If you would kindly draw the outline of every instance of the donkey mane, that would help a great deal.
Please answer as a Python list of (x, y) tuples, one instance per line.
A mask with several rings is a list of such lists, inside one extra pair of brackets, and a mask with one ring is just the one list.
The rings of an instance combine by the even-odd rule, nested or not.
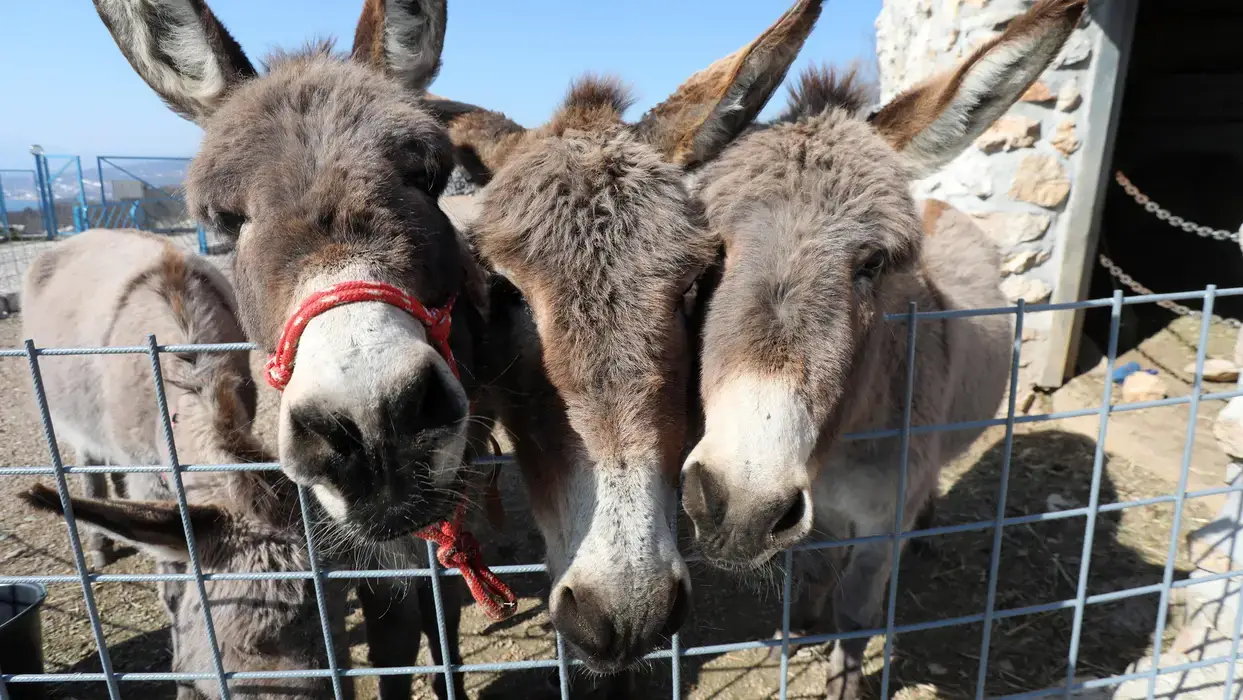
[(867, 87), (860, 75), (860, 68), (856, 63), (844, 68), (821, 64), (809, 67), (801, 73), (796, 83), (790, 85), (787, 107), (777, 118), (777, 122), (789, 122), (821, 114), (832, 109), (842, 109), (852, 114), (859, 114), (869, 106)]
[[(253, 417), (253, 383), (250, 377), (238, 373), (230, 358), (230, 352), (172, 353), (166, 365), (165, 380), (179, 391), (197, 396), (204, 409), (185, 417), (202, 451), (209, 447), (220, 456), (208, 454), (204, 457), (244, 463), (271, 462), (274, 458), (253, 433), (249, 424), (240, 424), (234, 417), (241, 414)], [(220, 333), (213, 326), (213, 312), (222, 307), (234, 309), (235, 303), (231, 295), (221, 289), (204, 271), (188, 264), (185, 256), (166, 244), (159, 264), (136, 278), (131, 287), (147, 286), (163, 298), (186, 344), (207, 344), (215, 342)], [(265, 472), (240, 472), (226, 475), (222, 480), (225, 491), (223, 495), (229, 508), (244, 517), (278, 528), (289, 527), (296, 507), (294, 488), (282, 475)]]
[(563, 104), (549, 124), (549, 130), (559, 136), (568, 130), (590, 130), (603, 128), (620, 123), (624, 112), (635, 102), (631, 91), (617, 76), (602, 76), (587, 74), (573, 80)]
[(302, 46), (295, 49), (287, 49), (279, 47), (272, 49), (261, 61), (264, 73), (269, 72), (275, 67), (281, 64), (323, 58), (339, 58), (343, 60), (347, 58), (347, 54), (337, 54), (335, 47), (337, 38), (330, 36), (325, 37), (314, 37), (305, 41)]

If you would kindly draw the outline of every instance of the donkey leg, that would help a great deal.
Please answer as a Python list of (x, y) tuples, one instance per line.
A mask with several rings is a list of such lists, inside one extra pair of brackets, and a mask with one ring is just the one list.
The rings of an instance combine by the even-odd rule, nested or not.
[(115, 496), (122, 499), (129, 498), (129, 491), (126, 479), (126, 474), (114, 472), (109, 474)]
[(630, 700), (637, 697), (636, 686), (635, 669), (627, 669), (604, 679), (604, 694), (605, 700)]
[(844, 548), (830, 548), (822, 550), (798, 551), (793, 554), (795, 588), (791, 611), (791, 632), (800, 636), (818, 633), (826, 620), (825, 609), (840, 580), (844, 558)]
[[(459, 645), (459, 634), (462, 595), (460, 582), (455, 578), (441, 578), (441, 598), (444, 614), (444, 623), (450, 664), (460, 665), (462, 661)], [(422, 578), (417, 585), (418, 604), (423, 631), (428, 638), (429, 650), (436, 665), (444, 664), (444, 657), (437, 619), (437, 609), (434, 593), (430, 579)], [(463, 700), (467, 697), (462, 673), (454, 672), (453, 677), (455, 699)], [(433, 688), (437, 697), (444, 700), (448, 697), (444, 674), (437, 674), (433, 681)]]
[[(116, 560), (115, 545), (110, 539), (95, 531), (87, 531), (85, 544), (90, 565), (96, 569), (101, 569)], [(109, 497), (108, 482), (108, 474), (102, 473), (88, 473), (83, 475), (84, 493), (88, 498), (105, 499)], [(90, 466), (101, 466), (105, 464), (104, 460), (95, 457), (84, 450), (78, 450), (85, 465)]]
[[(921, 530), (930, 529), (936, 526), (936, 496), (932, 495), (927, 501), (914, 521), (913, 530)], [(919, 537), (908, 540), (909, 551), (914, 555), (925, 558), (935, 558), (938, 552), (935, 540), (931, 537)]]
[[(884, 620), (883, 612), (886, 589), (893, 563), (893, 546), (891, 542), (881, 540), (853, 546), (839, 586), (832, 597), (834, 619), (839, 633), (850, 633), (880, 627)], [(865, 651), (870, 639), (866, 637), (839, 640), (830, 656), (829, 678), (826, 696), (836, 700), (853, 700), (859, 697)], [(855, 533), (858, 538), (891, 533), (893, 522), (879, 519), (873, 522), (859, 522)]]
[[(360, 583), (357, 591), (363, 610), (369, 662), (375, 668), (413, 666), (416, 661), (420, 636), (416, 631), (420, 628), (418, 602), (400, 581), (371, 580)], [(412, 695), (412, 675), (382, 675), (379, 680), (379, 700), (407, 700)]]

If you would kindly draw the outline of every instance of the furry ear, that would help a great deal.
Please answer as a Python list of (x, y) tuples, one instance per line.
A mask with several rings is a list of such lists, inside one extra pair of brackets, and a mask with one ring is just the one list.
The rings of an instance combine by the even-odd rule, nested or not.
[(670, 162), (684, 166), (694, 166), (713, 158), (756, 118), (785, 77), (820, 15), (822, 0), (799, 0), (783, 17), (751, 43), (689, 78), (673, 95), (649, 111), (636, 126), (636, 131), (663, 153)]
[[(76, 521), (85, 524), (114, 540), (126, 542), (143, 550), (160, 559), (178, 561), (190, 561), (183, 526), (177, 504), (165, 502), (152, 502), (72, 497), (70, 502)], [(227, 524), (228, 516), (221, 510), (213, 506), (192, 506), (188, 509), (196, 542), (202, 543), (219, 536)], [(27, 504), (39, 510), (64, 515), (64, 509), (57, 491), (38, 483), (21, 497)]]
[(199, 123), (208, 117), (222, 104), (227, 93), (238, 84), (256, 75), (256, 71), (237, 43), (202, 0), (94, 0), (97, 12), (120, 49), (136, 72), (178, 114)]
[(393, 75), (410, 90), (423, 91), (433, 82), (440, 69), (447, 19), (447, 4), (445, 0), (366, 0), (356, 29), (352, 57)]
[(486, 185), (494, 173), (501, 168), (526, 133), (526, 129), (499, 112), (492, 111), (467, 103), (442, 98), (428, 94), (424, 106), (443, 124), (447, 126), (453, 147), (455, 164), (464, 170), (472, 182), (480, 186)]
[(912, 163), (916, 179), (930, 174), (956, 157), (1013, 105), (1057, 56), (1084, 12), (1086, 0), (1039, 0), (1025, 14), (1014, 19), (1000, 36), (981, 47), (954, 69), (933, 77), (922, 84), (901, 94), (872, 116), (870, 121), (880, 134)]

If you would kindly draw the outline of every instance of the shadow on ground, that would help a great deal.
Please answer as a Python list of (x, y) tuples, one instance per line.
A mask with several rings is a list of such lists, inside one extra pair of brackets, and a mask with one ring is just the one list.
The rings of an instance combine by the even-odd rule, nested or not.
[[(1079, 516), (1008, 526), (1003, 529), (995, 608), (999, 613), (1072, 600), (1062, 609), (1007, 616), (993, 622), (985, 693), (994, 696), (1054, 686), (1065, 682), (1086, 522)], [(967, 618), (985, 612), (993, 537), (993, 528), (936, 537), (934, 556), (904, 555), (899, 576), (896, 625)], [(1088, 505), (1096, 442), (1074, 433), (1046, 429), (1015, 434), (1005, 516), (1018, 517)], [(1168, 504), (1098, 514), (1086, 590), (1091, 595), (1161, 583), (1173, 511)], [(982, 622), (908, 633), (895, 639), (890, 696), (905, 688), (927, 691), (941, 697), (975, 696), (982, 640)], [(683, 647), (770, 638), (780, 630), (780, 572), (742, 586), (700, 569), (696, 581), (697, 614), (682, 637)], [(1148, 653), (1160, 598), (1153, 594), (1087, 606), (1082, 617), (1077, 676), (1104, 677), (1123, 673), (1129, 663)], [(947, 469), (948, 488), (939, 505), (937, 527), (991, 520), (995, 515), (1005, 450), (1000, 439), (960, 469)], [(1100, 486), (1101, 505), (1156, 494), (1120, 494), (1114, 479), (1127, 478), (1134, 468), (1105, 459)], [(823, 678), (827, 647), (802, 648), (789, 665), (792, 689), (800, 676)], [(641, 696), (654, 697), (669, 693), (669, 663), (659, 662), (640, 680)], [(714, 656), (683, 658), (681, 672), (683, 689), (689, 696)], [(883, 639), (877, 638), (870, 644), (867, 683), (871, 695), (880, 697)], [(751, 666), (769, 671), (774, 687), (779, 670), (778, 654), (757, 652)], [(697, 697), (745, 697), (725, 686), (709, 694), (695, 693)], [(1185, 561), (1174, 572), (1175, 581), (1186, 577)], [(1128, 535), (1119, 538), (1125, 517)], [(1130, 533), (1142, 528), (1139, 539)]]

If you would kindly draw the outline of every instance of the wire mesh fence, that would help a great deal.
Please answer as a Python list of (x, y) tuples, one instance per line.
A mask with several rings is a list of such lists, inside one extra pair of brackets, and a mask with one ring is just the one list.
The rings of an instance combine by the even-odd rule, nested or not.
[[(1203, 403), (1243, 396), (1243, 390), (1205, 391), (1204, 373), (1214, 299), (1243, 294), (1243, 288), (1219, 290), (1211, 286), (1202, 291), (1126, 297), (1120, 291), (1111, 298), (1059, 304), (1024, 305), (1006, 308), (920, 312), (914, 308), (885, 318), (908, 342), (903, 425), (842, 436), (843, 440), (901, 439), (903, 466), (899, 489), (905, 488), (905, 461), (911, 435), (978, 428), (1002, 428), (1001, 463), (993, 517), (892, 534), (845, 540), (808, 542), (782, 553), (776, 572), (781, 616), (769, 622), (780, 631), (775, 637), (685, 644), (682, 635), (674, 634), (666, 647), (648, 654), (649, 667), (667, 663), (670, 697), (681, 698), (686, 692), (682, 670), (688, 660), (750, 650), (768, 651), (779, 656), (775, 694), (784, 700), (789, 692), (791, 660), (798, 650), (847, 639), (884, 635), (877, 694), (884, 699), (894, 695), (895, 639), (907, 634), (956, 627), (979, 628), (979, 638), (960, 654), (976, 661), (973, 697), (998, 697), (986, 692), (996, 623), (1061, 611), (1070, 615), (1062, 681), (999, 695), (1008, 698), (1032, 698), (1113, 688), (1129, 682), (1147, 683), (1147, 697), (1153, 698), (1160, 676), (1225, 665), (1224, 699), (1231, 699), (1243, 615), (1236, 616), (1228, 653), (1161, 667), (1172, 597), (1188, 587), (1243, 577), (1233, 562), (1224, 571), (1197, 578), (1179, 578), (1176, 559), (1183, 536), (1184, 509), (1189, 500), (1243, 491), (1240, 483), (1192, 490), (1190, 479), (1198, 411)], [(497, 673), (541, 669), (555, 673), (559, 696), (569, 698), (573, 668), (578, 665), (557, 635), (554, 658), (479, 663), (343, 668), (335, 662), (326, 587), (331, 581), (392, 578), (427, 579), (431, 582), (442, 642), (446, 623), (441, 584), (461, 572), (439, 567), (428, 543), (428, 567), (361, 570), (326, 567), (311, 522), (312, 499), (301, 486), (297, 491), (310, 567), (299, 571), (205, 571), (196, 549), (183, 475), (202, 472), (279, 471), (280, 464), (180, 464), (159, 360), (161, 353), (216, 353), (254, 350), (252, 344), (164, 346), (152, 335), (144, 346), (95, 348), (40, 348), (28, 339), (23, 347), (0, 350), (0, 357), (26, 362), (49, 458), (49, 463), (0, 467), (0, 477), (52, 477), (64, 511), (74, 570), (72, 574), (0, 575), (0, 583), (79, 586), (101, 671), (30, 674), (0, 673), (0, 698), (8, 698), (8, 687), (34, 683), (103, 683), (111, 700), (125, 696), (127, 683), (145, 681), (213, 681), (222, 697), (230, 698), (230, 681), (295, 678), (328, 678), (338, 700), (346, 696), (345, 686), (352, 678), (410, 674)], [(194, 672), (120, 671), (113, 664), (104, 631), (105, 615), (95, 599), (99, 585), (180, 582), (195, 587), (204, 602), (209, 581), (300, 580), (312, 582), (329, 661), (325, 668), (241, 672), (224, 667), (209, 605), (202, 606), (207, 640), (213, 665)], [(44, 358), (71, 355), (136, 355), (148, 356), (169, 460), (164, 465), (71, 465), (62, 456), (40, 369)], [(97, 573), (89, 568), (70, 499), (69, 475), (95, 473), (165, 473), (175, 494), (190, 555), (187, 573), (143, 574)], [(1004, 414), (987, 420), (945, 425), (914, 425), (911, 412), (915, 366), (915, 340), (921, 321), (983, 315), (1010, 315), (1014, 320), (1010, 383)], [(1026, 415), (1016, 407), (1025, 321), (1031, 314), (1090, 310), (1107, 309), (1111, 320), (1100, 404), (1094, 407)], [(883, 626), (873, 629), (799, 635), (792, 632), (791, 613), (795, 553), (888, 540), (896, 559), (890, 575)], [(1193, 383), (1189, 395), (1118, 404), (1113, 395), (1120, 323), (1126, 306), (1162, 301), (1202, 302)], [(1039, 512), (1012, 514), (1007, 498), (1012, 497), (1016, 430), (1019, 426), (1092, 416), (1098, 421), (1086, 503), (1053, 505)], [(903, 543), (966, 533), (984, 533), (989, 541), (983, 608), (971, 613), (910, 622), (898, 620), (897, 605), (902, 584)], [(1172, 492), (1132, 499), (1105, 500), (1102, 489), (1110, 417), (1121, 413), (1181, 405), (1189, 411), (1177, 486)], [(1084, 523), (1079, 557), (1064, 573), (1075, 595), (1012, 606), (1002, 581), (1006, 530), (1077, 519)], [(1119, 586), (1093, 594), (1090, 585), (1100, 517), (1153, 506), (1169, 506), (1174, 514), (1159, 564), (1160, 582)], [(1079, 665), (1088, 609), (1150, 596), (1157, 598), (1150, 666), (1130, 672), (1086, 679)], [(539, 562), (516, 562), (492, 567), (502, 577), (545, 572)], [(485, 462), (508, 464), (508, 456)]]

